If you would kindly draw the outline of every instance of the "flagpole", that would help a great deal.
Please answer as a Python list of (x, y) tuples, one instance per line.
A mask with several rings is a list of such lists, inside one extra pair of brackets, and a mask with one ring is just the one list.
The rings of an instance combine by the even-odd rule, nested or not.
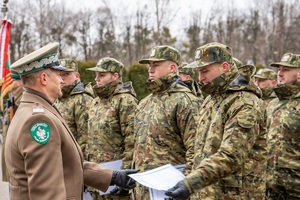
[(3, 18), (6, 18), (8, 10), (7, 4), (9, 0), (3, 0), (3, 4), (1, 10), (1, 11), (3, 14)]

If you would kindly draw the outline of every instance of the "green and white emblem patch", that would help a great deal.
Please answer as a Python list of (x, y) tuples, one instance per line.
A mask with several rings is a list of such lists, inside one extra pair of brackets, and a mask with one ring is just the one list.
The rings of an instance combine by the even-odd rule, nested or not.
[(30, 130), (30, 133), (34, 140), (39, 143), (42, 144), (46, 144), (48, 141), (50, 137), (50, 128), (49, 124), (48, 124), (44, 122), (38, 122), (34, 124), (33, 124)]

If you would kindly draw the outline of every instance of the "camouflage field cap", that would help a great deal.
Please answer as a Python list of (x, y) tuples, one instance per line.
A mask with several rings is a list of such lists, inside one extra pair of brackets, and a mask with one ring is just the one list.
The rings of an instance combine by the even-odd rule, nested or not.
[(17, 74), (19, 73), (14, 70), (11, 70), (11, 75), (13, 80), (21, 80), (21, 78), (19, 74)]
[(273, 71), (273, 70), (266, 68), (262, 68), (264, 69), (259, 69), (255, 75), (253, 76), (256, 78), (267, 79), (272, 80), (276, 80), (277, 78), (277, 76), (276, 72)]
[(11, 65), (11, 70), (15, 70), (17, 72), (21, 75), (22, 75), (30, 73), (47, 68), (49, 68), (57, 70), (65, 71), (66, 69), (65, 67), (61, 66), (57, 55), (59, 47), (59, 43), (57, 42), (53, 42), (55, 43), (50, 43), (31, 53), (25, 56), (17, 61)]
[(179, 71), (177, 72), (182, 73), (189, 75), (193, 78), (195, 74), (195, 69), (189, 68), (183, 68), (189, 63), (185, 62), (183, 62), (179, 65), (178, 70)]
[(98, 61), (96, 66), (92, 68), (87, 68), (86, 70), (98, 72), (111, 72), (113, 73), (118, 72), (116, 73), (121, 73), (124, 66), (122, 63), (117, 60), (113, 58), (107, 57), (103, 58), (102, 58)]
[(229, 46), (219, 43), (209, 43), (207, 44), (202, 46), (196, 49), (195, 54), (195, 62), (189, 64), (184, 68), (188, 68), (203, 67), (212, 64), (217, 63), (228, 62), (229, 64), (233, 64), (233, 59), (232, 50)]
[(77, 64), (76, 60), (68, 58), (63, 58), (65, 59), (60, 59), (60, 61), (61, 65), (65, 67), (66, 69), (66, 71), (78, 71), (78, 62)]
[(166, 60), (174, 62), (178, 65), (181, 63), (181, 53), (176, 49), (170, 46), (164, 45), (163, 46), (159, 46), (152, 48), (149, 58), (147, 58), (139, 60), (139, 63), (142, 64), (149, 64), (150, 61), (164, 61)]
[(273, 67), (278, 67), (283, 66), (295, 68), (300, 68), (300, 54), (285, 53), (282, 57), (280, 62), (272, 63), (269, 65)]

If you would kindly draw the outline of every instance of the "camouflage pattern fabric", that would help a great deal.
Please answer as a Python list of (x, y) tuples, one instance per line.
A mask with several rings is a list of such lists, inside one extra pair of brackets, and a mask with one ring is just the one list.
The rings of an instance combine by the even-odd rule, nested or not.
[(267, 172), (267, 185), (268, 199), (300, 199), (300, 164), (299, 160), (300, 156), (300, 124), (299, 126), (300, 118), (300, 82), (296, 83), (290, 83), (274, 88), (274, 90), (278, 98), (271, 101), (268, 109), (268, 132), (267, 139), (268, 149)]
[[(258, 138), (260, 131), (260, 124), (263, 119), (259, 101), (260, 93), (250, 88), (247, 80), (243, 76), (239, 75), (237, 67), (233, 65), (228, 73), (226, 72), (201, 88), (208, 94), (200, 110), (200, 119), (198, 123), (197, 132), (194, 151), (195, 153), (192, 171), (184, 180), (191, 193), (197, 193), (192, 195), (190, 199), (256, 199), (256, 195), (262, 196), (264, 194), (250, 194), (246, 191), (255, 191), (256, 185), (251, 183), (256, 182), (255, 172), (246, 164), (247, 161), (255, 159), (256, 155), (253, 150), (253, 146), (260, 141)], [(255, 162), (260, 165), (264, 165), (265, 161), (262, 160)]]
[(106, 72), (119, 73), (120, 78), (122, 75), (122, 70), (124, 69), (124, 65), (119, 61), (113, 58), (107, 57), (104, 58), (101, 58), (97, 63), (95, 67), (91, 68), (87, 68), (86, 70), (98, 72)]
[(277, 80), (277, 76), (276, 72), (273, 71), (273, 70), (266, 68), (262, 68), (264, 69), (259, 69), (254, 76), (255, 78), (259, 78), (273, 80)]
[[(94, 162), (98, 163), (112, 161), (122, 159), (123, 162), (122, 169), (130, 169), (132, 160), (134, 144), (134, 129), (133, 131), (135, 111), (138, 103), (134, 89), (131, 82), (123, 83), (120, 81), (115, 81), (100, 87), (94, 86), (94, 90), (96, 94), (96, 98), (93, 100), (92, 105), (89, 111), (89, 119), (88, 123), (89, 135), (89, 141), (87, 146), (88, 160)], [(129, 196), (121, 196), (105, 195), (105, 197), (101, 197), (96, 193), (100, 193), (92, 187), (88, 190), (93, 192), (94, 200), (97, 200), (102, 198), (109, 199), (129, 199)]]
[[(181, 80), (175, 72), (151, 82), (147, 81), (147, 86), (151, 93), (150, 95), (141, 100), (138, 106), (135, 121), (134, 128), (136, 139), (133, 160), (133, 167), (142, 171), (146, 171), (169, 163), (173, 165), (186, 164), (186, 174), (191, 169), (193, 156), (195, 134), (198, 118), (199, 98), (195, 97), (192, 93)], [(139, 185), (134, 190), (135, 199), (150, 199), (148, 189)]]
[(214, 43), (209, 43), (200, 47), (196, 49), (195, 54), (195, 62), (193, 62), (185, 66), (185, 68), (188, 68), (203, 67), (214, 63), (218, 63), (227, 62), (230, 64), (234, 64), (234, 63), (232, 55), (232, 51), (230, 47), (223, 44), (212, 42)]
[(183, 62), (178, 66), (178, 71), (179, 73), (183, 73), (191, 76), (191, 78), (195, 78), (194, 77), (196, 73), (196, 70), (193, 68), (184, 68), (184, 66), (185, 66), (189, 63)]
[(151, 49), (151, 52), (149, 58), (147, 58), (139, 60), (139, 63), (142, 64), (149, 64), (150, 61), (164, 61), (166, 60), (174, 62), (178, 65), (180, 65), (181, 61), (181, 53), (176, 49), (170, 46), (164, 45), (160, 46), (157, 46)]
[(78, 71), (78, 63), (73, 59), (67, 58), (63, 58), (65, 59), (60, 59), (60, 64), (67, 69), (65, 70), (71, 72), (74, 71)]
[[(2, 134), (3, 138), (2, 145), (2, 157), (1, 155), (2, 163), (2, 181), (7, 182), (9, 181), (8, 172), (7, 174), (5, 159), (4, 154), (5, 156), (5, 149), (6, 139), (8, 128), (10, 124), (10, 112), (11, 112), (9, 108), (6, 108), (3, 113), (3, 125)], [(14, 96), (14, 103), (13, 108), (14, 114), (19, 106), (23, 91), (24, 91), (22, 87), (21, 89), (18, 90)], [(19, 80), (18, 78), (17, 80)]]
[(286, 53), (282, 56), (282, 57), (280, 62), (272, 63), (269, 65), (275, 67), (283, 66), (295, 68), (300, 68), (300, 54)]
[(85, 160), (87, 160), (85, 149), (86, 149), (88, 130), (87, 124), (88, 118), (88, 110), (90, 106), (94, 96), (92, 87), (90, 84), (84, 85), (79, 79), (75, 84), (68, 86), (62, 87), (63, 96), (57, 100), (54, 104), (60, 112), (67, 123), (75, 138), (82, 150), (83, 155)]
[(192, 80), (187, 80), (182, 82), (188, 86), (188, 87), (196, 97), (198, 97), (200, 101), (201, 104), (204, 99), (205, 98), (202, 91), (201, 92), (201, 88), (200, 86), (196, 81)]

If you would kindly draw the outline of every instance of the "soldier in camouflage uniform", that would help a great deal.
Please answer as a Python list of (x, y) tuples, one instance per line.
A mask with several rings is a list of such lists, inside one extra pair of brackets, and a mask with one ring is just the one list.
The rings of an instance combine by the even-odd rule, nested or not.
[(192, 68), (183, 68), (189, 63), (183, 62), (179, 65), (178, 69), (179, 75), (182, 80), (189, 88), (193, 93), (193, 94), (201, 99), (201, 102), (204, 98), (204, 97), (201, 91), (200, 86), (194, 79), (195, 73), (196, 75), (196, 70)]
[(265, 107), (267, 107), (271, 100), (272, 100), (277, 97), (273, 89), (276, 85), (277, 75), (275, 74), (277, 73), (272, 70), (267, 68), (263, 68), (263, 69), (258, 70), (256, 74), (254, 75), (256, 82), (256, 83), (260, 88), (262, 92), (262, 99), (263, 99), (265, 103)]
[(62, 86), (62, 90), (63, 96), (57, 99), (57, 100), (54, 104), (58, 109), (61, 113), (67, 123), (75, 138), (81, 148), (83, 153), (84, 159), (86, 159), (86, 155), (85, 151), (87, 140), (88, 129), (87, 125), (88, 117), (88, 110), (91, 103), (93, 99), (93, 90), (91, 84), (85, 84), (80, 81), (80, 75), (78, 71), (78, 64), (74, 59), (66, 58), (60, 60), (62, 66), (66, 67), (68, 71), (62, 71), (61, 74), (62, 79), (64, 82)]
[[(134, 146), (134, 132), (133, 128), (135, 111), (138, 103), (134, 89), (131, 82), (122, 83), (122, 71), (124, 68), (123, 64), (114, 58), (101, 58), (95, 67), (86, 69), (96, 73), (96, 84), (93, 88), (95, 92), (96, 96), (89, 111), (88, 131), (89, 129), (89, 141), (87, 147), (88, 157), (89, 161), (100, 163), (122, 159), (123, 163), (122, 168), (127, 169), (131, 168), (132, 155)], [(102, 198), (99, 194), (99, 191), (91, 189), (93, 198), (94, 200), (103, 199), (129, 199), (129, 193), (119, 188), (119, 191), (113, 190), (121, 196), (106, 195)]]
[(299, 160), (300, 156), (300, 94), (300, 82), (297, 82), (297, 76), (300, 72), (300, 54), (285, 53), (280, 62), (272, 63), (271, 66), (278, 67), (277, 80), (277, 86), (274, 90), (278, 98), (271, 101), (268, 107), (268, 130), (267, 139), (268, 149), (267, 172), (267, 199), (276, 199), (280, 200), (291, 199), (300, 199), (300, 164)]
[(2, 154), (1, 158), (2, 160), (2, 181), (7, 182), (9, 180), (6, 168), (5, 157), (4, 158), (5, 152), (5, 147), (7, 131), (13, 116), (19, 106), (23, 91), (23, 86), (20, 75), (15, 71), (11, 70), (12, 79), (13, 81), (12, 92), (13, 96), (12, 97), (8, 99), (6, 108), (5, 109), (3, 113), (4, 119), (3, 131)]
[[(265, 199), (265, 190), (266, 162), (267, 153), (266, 136), (267, 132), (266, 127), (266, 114), (264, 105), (264, 101), (259, 97), (259, 102), (261, 109), (261, 114), (263, 117), (259, 124), (260, 130), (252, 149), (251, 150), (248, 157), (245, 162), (245, 177), (244, 188), (240, 194), (241, 198), (248, 199), (253, 199), (258, 200)], [(239, 73), (249, 81), (248, 85), (249, 85), (250, 90), (256, 90), (256, 94), (260, 97), (262, 97), (261, 91), (259, 87), (255, 83), (254, 75), (256, 70), (255, 66), (250, 64), (243, 65), (241, 61), (235, 58), (234, 57), (234, 61), (238, 69)]]
[[(199, 80), (203, 85), (202, 90), (208, 94), (200, 110), (200, 115), (195, 142), (194, 156), (192, 172), (186, 176), (184, 180), (179, 182), (172, 188), (165, 193), (175, 199), (186, 199), (192, 194), (191, 199), (251, 199), (244, 194), (245, 189), (252, 191), (255, 189), (249, 189), (251, 180), (246, 180), (246, 175), (255, 174), (247, 169), (247, 162), (250, 158), (250, 154), (259, 134), (260, 129), (259, 126), (262, 119), (261, 110), (259, 103), (259, 95), (256, 89), (249, 88), (249, 81), (239, 73), (233, 61), (231, 48), (223, 44), (217, 43), (210, 43), (200, 47), (196, 50), (195, 61), (198, 67)], [(188, 65), (186, 67), (194, 66)]]
[[(135, 121), (134, 128), (136, 139), (133, 160), (133, 167), (142, 171), (146, 171), (170, 163), (173, 165), (186, 164), (186, 171), (191, 169), (194, 145), (194, 138), (197, 124), (198, 114), (199, 100), (182, 81), (178, 74), (178, 66), (181, 62), (181, 54), (177, 49), (165, 45), (152, 48), (149, 58), (140, 60), (139, 63), (148, 65), (149, 78), (146, 83), (147, 87), (152, 93), (141, 100), (138, 106)], [(148, 188), (138, 185), (134, 190), (134, 195), (136, 199), (150, 199)]]

